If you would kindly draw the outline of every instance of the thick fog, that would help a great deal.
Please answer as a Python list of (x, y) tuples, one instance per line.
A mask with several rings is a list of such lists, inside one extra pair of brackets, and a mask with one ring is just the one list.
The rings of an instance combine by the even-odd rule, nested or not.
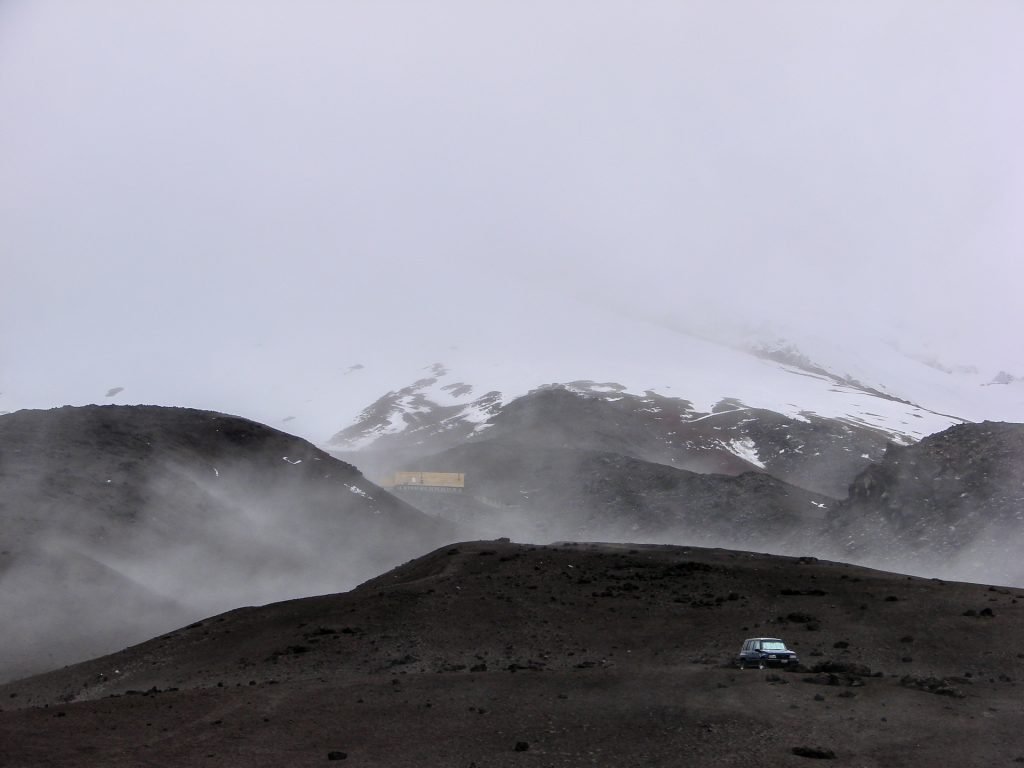
[[(142, 463), (132, 444), (120, 439), (105, 452), (96, 444), (63, 452), (64, 466), (48, 460), (63, 453), (26, 448), (25, 453), (36, 453), (38, 464), (14, 475), (9, 471), (18, 461), (18, 446), (0, 445), (0, 457), (9, 473), (0, 477), (4, 522), (0, 553), (0, 681), (102, 655), (203, 618), (240, 607), (347, 590), (439, 545), (462, 537), (454, 525), (428, 518), (387, 498), (373, 500), (380, 491), (346, 467), (324, 460), (322, 471), (301, 472), (301, 458), (277, 471), (267, 467), (272, 451), (217, 455), (216, 466), (205, 466), (197, 453), (175, 462), (164, 450)], [(90, 466), (83, 457), (91, 449), (97, 458)], [(83, 429), (74, 442), (82, 443), (90, 434)]]
[[(1024, 376), (1019, 287), (1024, 276), (1024, 100), (1024, 6), (1017, 2), (678, 1), (436, 2), (5, 0), (0, 9), (0, 412), (96, 402), (176, 404), (240, 414), (323, 441), (384, 392), (409, 380), (350, 376), (369, 364), (385, 367), (429, 351), (485, 348), (530, 364), (532, 355), (603, 354), (613, 334), (620, 348), (649, 326), (718, 337), (747, 331), (812, 333), (847, 342), (883, 338), (918, 356)], [(230, 513), (176, 531), (170, 548), (160, 526), (139, 528), (122, 549), (83, 550), (77, 538), (43, 537), (38, 556), (6, 571), (0, 614), (26, 616), (53, 594), (45, 574), (119, 595), (94, 623), (136, 621), (96, 640), (97, 649), (235, 605), (347, 588), (393, 562), (360, 560), (356, 540), (337, 558), (330, 537), (311, 541), (279, 516), (284, 500), (239, 495), (221, 500)], [(542, 541), (561, 535), (644, 540), (644, 533), (580, 523), (543, 527), (567, 501), (556, 496), (526, 511), (498, 505), (472, 532)], [(56, 642), (53, 664), (90, 649), (60, 649), (55, 637), (78, 597), (70, 590), (54, 612), (5, 626), (9, 643)], [(779, 540), (769, 549), (801, 553), (814, 542)], [(972, 552), (955, 566), (974, 576)], [(732, 543), (717, 531), (702, 543)]]
[(320, 439), (366, 405), (363, 392), (347, 394), (338, 373), (383, 350), (400, 351), (440, 336), (453, 343), (505, 329), (578, 343), (571, 328), (576, 303), (683, 327), (793, 326), (834, 334), (890, 337), (954, 364), (986, 364), (1024, 374), (1024, 356), (1014, 334), (1023, 322), (1016, 298), (1024, 233), (1024, 107), (1017, 95), (1024, 78), (1024, 10), (1019, 3), (849, 2), (516, 2), (170, 2), (9, 0), (0, 6), (0, 229), (4, 234), (0, 308), (0, 410), (103, 401), (108, 391), (123, 386), (118, 402), (153, 402), (216, 408), (270, 420), (301, 410), (323, 381), (332, 381), (325, 425), (302, 424), (303, 433)]

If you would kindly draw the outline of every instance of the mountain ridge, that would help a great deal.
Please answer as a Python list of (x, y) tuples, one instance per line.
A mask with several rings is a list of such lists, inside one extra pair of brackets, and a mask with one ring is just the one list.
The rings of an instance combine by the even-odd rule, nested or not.
[[(121, 643), (166, 627), (183, 616), (196, 617), (216, 609), (347, 587), (379, 569), (417, 554), (425, 543), (452, 539), (456, 526), (429, 517), (368, 481), (355, 467), (335, 459), (304, 440), (244, 418), (186, 408), (107, 405), (18, 412), (0, 417), (0, 614), (21, 618), (0, 625), (0, 676), (32, 667), (42, 657), (50, 664), (74, 660), (75, 637), (82, 649), (98, 647), (90, 638), (102, 636), (107, 643)], [(62, 620), (61, 594), (76, 594), (75, 622)], [(110, 629), (119, 617), (117, 603), (124, 603), (126, 634)], [(68, 562), (81, 562), (86, 570), (68, 572)], [(160, 608), (173, 602), (177, 610)]]
[(1016, 583), (1024, 578), (1024, 568), (1018, 565), (1017, 553), (1024, 542), (1024, 471), (1020, 462), (1024, 452), (1024, 424), (997, 422), (958, 425), (908, 446), (891, 445), (882, 459), (858, 474), (851, 484), (849, 496), (829, 510), (829, 534), (847, 556), (866, 557), (882, 566), (916, 563), (918, 569), (955, 571), (963, 578), (993, 578), (1001, 572), (1004, 583)]

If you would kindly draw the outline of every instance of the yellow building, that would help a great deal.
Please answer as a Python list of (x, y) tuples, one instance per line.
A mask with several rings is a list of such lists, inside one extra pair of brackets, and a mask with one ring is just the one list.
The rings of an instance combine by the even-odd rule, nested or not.
[(401, 471), (394, 473), (390, 481), (384, 484), (385, 487), (401, 490), (429, 490), (453, 492), (462, 492), (465, 487), (465, 473), (425, 472), (413, 472)]

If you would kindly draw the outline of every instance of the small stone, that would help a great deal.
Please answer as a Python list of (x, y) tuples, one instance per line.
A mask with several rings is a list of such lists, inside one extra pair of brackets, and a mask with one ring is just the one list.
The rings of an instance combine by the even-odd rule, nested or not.
[(342, 751), (331, 751), (327, 753), (327, 759), (330, 761), (344, 760), (347, 759), (347, 753)]
[(529, 750), (529, 743), (524, 741), (519, 741), (515, 743), (514, 751), (519, 752), (524, 752)]
[(811, 747), (800, 746), (793, 747), (791, 751), (795, 755), (803, 757), (821, 759), (835, 759), (836, 755), (832, 750), (819, 747)]

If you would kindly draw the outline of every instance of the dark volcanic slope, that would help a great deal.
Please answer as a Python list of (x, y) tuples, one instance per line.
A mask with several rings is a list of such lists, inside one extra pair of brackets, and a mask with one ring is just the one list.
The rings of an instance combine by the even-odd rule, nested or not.
[[(541, 447), (531, 443), (497, 439), (462, 445), (413, 465), (412, 469), (466, 473), (467, 494), (487, 501), (490, 507), (479, 511), (480, 518), (491, 522), (494, 535), (531, 535), (535, 540), (572, 539), (597, 539), (613, 541), (662, 541), (785, 551), (806, 551), (817, 539), (827, 507), (834, 500), (797, 488), (762, 473), (749, 472), (736, 476), (695, 473), (618, 454), (561, 447)], [(431, 509), (430, 503), (452, 504), (445, 496), (411, 492), (405, 497), (422, 508)]]
[(870, 556), (903, 568), (939, 563), (968, 577), (978, 576), (1007, 583), (1024, 583), (1024, 566), (1019, 562), (1024, 541), (1024, 424), (986, 422), (956, 426), (908, 447), (890, 446), (883, 460), (864, 471), (852, 483), (848, 499), (830, 510), (830, 523), (834, 539), (853, 557)]
[[(331, 752), (344, 753), (347, 765), (382, 766), (793, 766), (807, 764), (793, 749), (835, 753), (834, 766), (1008, 765), (1024, 754), (1017, 681), (1024, 676), (1024, 597), (1011, 590), (906, 577), (835, 563), (718, 550), (585, 544), (537, 547), (482, 541), (446, 547), (346, 593), (233, 611), (108, 657), (0, 687), (0, 761), (7, 765), (322, 766)], [(781, 636), (815, 669), (793, 673), (741, 671), (726, 666), (744, 636)]]
[[(625, 393), (620, 385), (581, 381), (539, 388), (501, 407), (494, 392), (477, 404), (477, 411), (489, 415), (487, 429), (477, 432), (478, 424), (459, 419), (456, 407), (445, 408), (426, 400), (416, 387), (436, 381), (429, 378), (408, 389), (390, 393), (363, 414), (358, 422), (334, 437), (331, 444), (340, 451), (369, 437), (377, 437), (370, 450), (344, 455), (371, 472), (404, 469), (417, 460), (462, 444), (473, 445), (482, 441), (534, 446), (538, 449), (567, 448), (617, 454), (697, 472), (737, 475), (760, 467), (773, 476), (816, 493), (842, 497), (851, 478), (882, 453), (890, 436), (872, 427), (805, 413), (799, 420), (761, 409), (750, 408), (735, 399), (722, 399), (709, 414), (696, 411), (688, 400), (649, 393), (642, 396)], [(398, 433), (387, 433), (392, 422), (401, 419), (406, 427)]]
[(616, 453), (696, 472), (738, 474), (758, 468), (735, 453), (737, 443), (745, 447), (739, 452), (756, 454), (770, 475), (820, 494), (841, 496), (851, 476), (869, 462), (865, 455), (878, 456), (888, 441), (881, 431), (808, 413), (799, 421), (768, 410), (749, 408), (736, 399), (723, 399), (706, 415), (694, 410), (690, 401), (651, 394), (642, 397), (619, 392), (613, 399), (585, 391), (595, 382), (573, 382), (574, 390), (555, 386), (537, 390), (510, 403), (490, 420), (494, 425), (482, 434), (483, 439), (512, 439), (550, 446), (567, 446)]
[(91, 406), (15, 413), (0, 417), (0, 652), (0, 678), (113, 649), (194, 617), (233, 606), (343, 588), (451, 538), (452, 528), (422, 514), (374, 486), (357, 471), (302, 440), (245, 419), (191, 409), (144, 406)]

